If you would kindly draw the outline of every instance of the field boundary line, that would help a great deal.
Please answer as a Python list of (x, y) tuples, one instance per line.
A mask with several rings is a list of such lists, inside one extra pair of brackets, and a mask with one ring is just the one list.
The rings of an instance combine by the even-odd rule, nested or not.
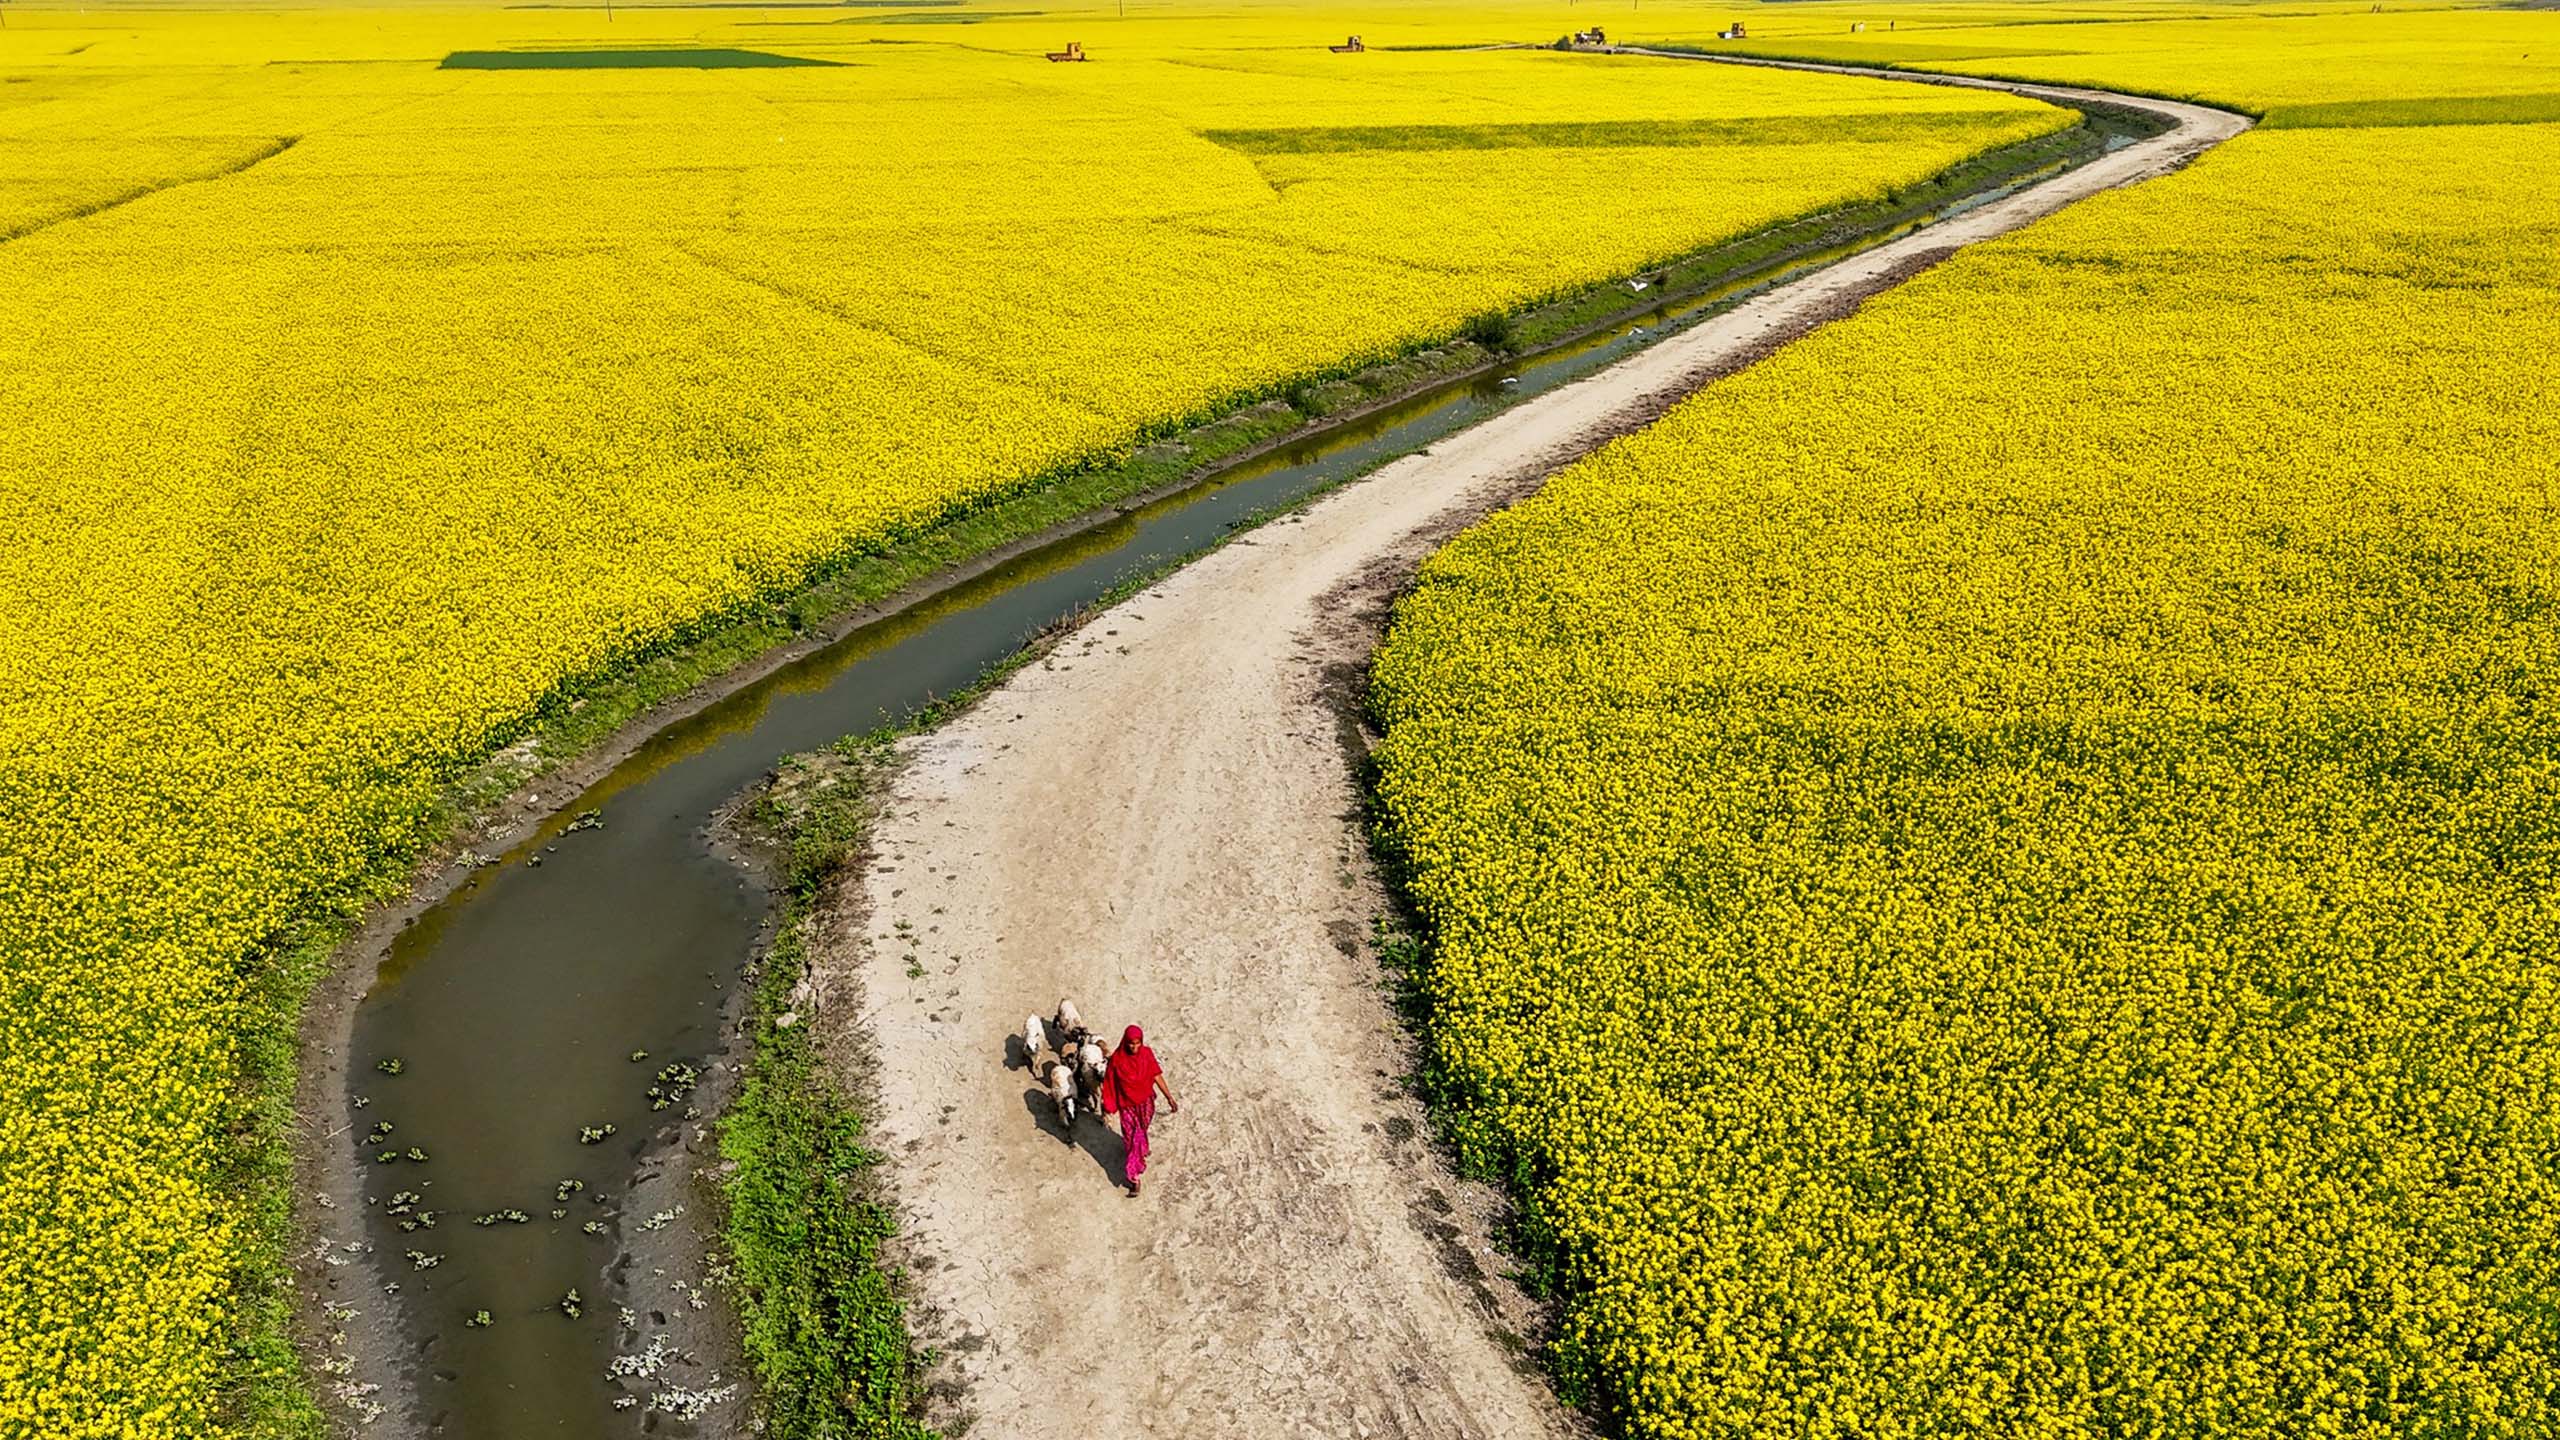
[(152, 196), (196, 184), (213, 182), (238, 175), (293, 148), (302, 139), (301, 135), (273, 137), (256, 152), (211, 171), (149, 183), (0, 234), (0, 244), (10, 243), (56, 227), (112, 210)]

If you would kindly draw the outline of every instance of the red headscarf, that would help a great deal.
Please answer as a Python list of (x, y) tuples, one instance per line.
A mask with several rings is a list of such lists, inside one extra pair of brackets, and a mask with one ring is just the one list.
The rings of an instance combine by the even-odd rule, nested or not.
[(1103, 1096), (1106, 1110), (1116, 1112), (1125, 1107), (1148, 1104), (1161, 1068), (1149, 1047), (1145, 1046), (1142, 1028), (1134, 1024), (1127, 1027), (1120, 1045), (1109, 1058)]

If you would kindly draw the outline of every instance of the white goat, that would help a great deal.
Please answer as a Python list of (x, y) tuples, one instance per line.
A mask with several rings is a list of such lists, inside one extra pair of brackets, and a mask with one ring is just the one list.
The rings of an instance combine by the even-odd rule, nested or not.
[(1074, 1057), (1078, 1090), (1089, 1111), (1099, 1106), (1100, 1093), (1107, 1069), (1107, 1056), (1098, 1041), (1088, 1036), (1082, 1043)]
[(1062, 1124), (1072, 1130), (1076, 1118), (1078, 1102), (1078, 1089), (1074, 1069), (1063, 1061), (1051, 1060), (1043, 1068), (1044, 1077)]

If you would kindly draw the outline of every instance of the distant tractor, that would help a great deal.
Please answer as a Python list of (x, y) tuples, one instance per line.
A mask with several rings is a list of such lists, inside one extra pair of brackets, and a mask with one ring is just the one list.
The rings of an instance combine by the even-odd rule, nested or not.
[(1052, 62), (1083, 62), (1088, 60), (1081, 42), (1071, 41), (1062, 52), (1047, 52), (1046, 59)]
[(1748, 38), (1745, 22), (1737, 20), (1731, 24), (1729, 28), (1718, 32), (1716, 38), (1723, 40), (1742, 40)]
[(1588, 29), (1577, 31), (1557, 42), (1555, 48), (1563, 50), (1607, 49), (1608, 41), (1603, 28), (1596, 25)]
[(1366, 50), (1361, 36), (1355, 34), (1348, 37), (1347, 43), (1327, 47), (1329, 51), (1336, 54), (1353, 53), (1362, 53)]

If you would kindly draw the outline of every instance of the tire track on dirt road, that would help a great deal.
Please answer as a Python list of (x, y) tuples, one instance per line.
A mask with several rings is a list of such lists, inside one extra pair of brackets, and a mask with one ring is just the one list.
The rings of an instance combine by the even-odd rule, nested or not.
[[(1967, 244), (2013, 230), (2088, 194), (2169, 171), (2248, 126), (2242, 117), (2198, 106), (2075, 88), (1865, 72), (2154, 112), (2175, 129), (1775, 289), (1592, 377), (1524, 403), (1244, 536), (1102, 614), (937, 731), (906, 742), (873, 833), (874, 853), (835, 900), (817, 976), (819, 1015), (870, 1067), (849, 1081), (870, 1095), (923, 1342), (939, 1350), (937, 1417), (1004, 1440), (1055, 1430), (1204, 1439), (1275, 1435), (1505, 1437), (1578, 1433), (1522, 1347), (1539, 1322), (1485, 1242), (1494, 1197), (1450, 1178), (1423, 1138), (1424, 1116), (1400, 1088), (1410, 1049), (1363, 939), (1386, 903), (1367, 861), (1344, 713), (1390, 599), (1441, 539), (1609, 438)], [(1063, 993), (1105, 1032), (1145, 1023), (1185, 1110), (1158, 1116), (1150, 1185), (1133, 1201), (1113, 1188), (1119, 1143), (1096, 1125), (1065, 1139), (1027, 1071), (1007, 1067), (1026, 1013), (1048, 1013)]]

